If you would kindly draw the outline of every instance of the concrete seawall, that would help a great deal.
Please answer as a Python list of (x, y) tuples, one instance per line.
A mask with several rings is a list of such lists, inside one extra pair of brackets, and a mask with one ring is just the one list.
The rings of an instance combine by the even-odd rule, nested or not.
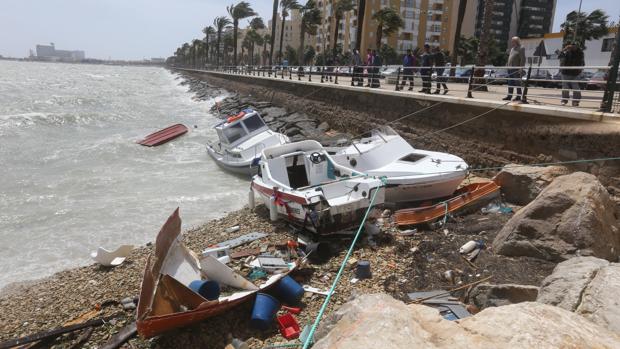
[[(414, 94), (409, 94), (330, 84), (308, 84), (294, 80), (258, 78), (252, 76), (193, 71), (191, 75), (227, 89), (269, 100), (293, 110), (301, 110), (329, 123), (332, 127), (345, 129), (354, 133), (366, 131), (374, 126), (398, 119), (408, 114), (428, 108), (393, 125), (416, 147), (452, 152), (467, 158), (468, 152), (476, 152), (487, 160), (472, 164), (482, 166), (497, 165), (507, 161), (524, 162), (543, 162), (551, 160), (573, 160), (620, 156), (620, 123), (613, 121), (596, 121), (567, 118), (562, 108), (547, 108), (546, 116), (539, 110), (532, 112), (518, 104), (509, 104), (478, 118), (474, 117), (493, 109), (486, 103), (475, 104), (475, 100), (455, 97), (425, 96), (421, 99)], [(615, 177), (620, 174), (620, 161), (607, 161), (587, 164), (575, 167), (602, 176), (602, 181), (617, 185)], [(454, 127), (439, 133), (433, 133), (448, 127)]]

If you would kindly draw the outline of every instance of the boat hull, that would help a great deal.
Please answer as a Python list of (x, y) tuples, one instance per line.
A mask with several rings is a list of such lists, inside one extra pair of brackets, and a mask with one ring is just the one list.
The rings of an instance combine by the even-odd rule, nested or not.
[(219, 167), (226, 171), (241, 175), (254, 176), (258, 171), (258, 166), (252, 166), (252, 160), (236, 162), (233, 163), (224, 161), (220, 153), (218, 153), (209, 145), (207, 145), (207, 152), (209, 155), (216, 163)]
[(466, 176), (465, 172), (451, 178), (440, 178), (432, 180), (428, 180), (422, 181), (413, 179), (410, 181), (393, 181), (388, 176), (385, 197), (385, 202), (396, 203), (403, 203), (417, 201), (430, 200), (450, 196), (455, 192)]
[(151, 134), (147, 136), (142, 140), (138, 142), (138, 144), (150, 147), (157, 146), (163, 144), (172, 140), (188, 132), (188, 128), (181, 124), (176, 124)]

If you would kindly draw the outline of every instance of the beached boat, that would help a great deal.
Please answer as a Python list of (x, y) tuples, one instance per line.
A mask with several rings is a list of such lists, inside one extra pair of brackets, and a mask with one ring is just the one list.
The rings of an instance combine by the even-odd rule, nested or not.
[(318, 234), (327, 234), (354, 226), (359, 223), (373, 196), (374, 192), (378, 191), (375, 200), (376, 206), (384, 202), (384, 189), (380, 179), (362, 174), (334, 162), (325, 149), (317, 141), (307, 140), (268, 148), (262, 151), (259, 173), (253, 177), (250, 196), (250, 206), (254, 206), (255, 201), (264, 203), (270, 210), (270, 215), (272, 219), (282, 216), (298, 226)]
[[(137, 312), (137, 331), (144, 338), (152, 337), (173, 329), (189, 325), (222, 313), (246, 301), (253, 300), (257, 293), (271, 287), (297, 266), (296, 262), (287, 264), (288, 270), (278, 274), (271, 275), (264, 283), (256, 285), (240, 275), (211, 255), (199, 256), (184, 245), (181, 240), (181, 221), (178, 208), (168, 219), (160, 231), (155, 242), (154, 251), (148, 258), (144, 272)], [(187, 286), (198, 280), (208, 280), (235, 291), (225, 296), (218, 296), (214, 299), (208, 300)]]
[(270, 130), (261, 117), (258, 112), (251, 109), (246, 109), (238, 114), (228, 118), (214, 127), (219, 139), (217, 142), (211, 142), (207, 144), (207, 150), (210, 156), (215, 160), (218, 165), (224, 169), (235, 173), (251, 175), (257, 172), (257, 162), (263, 149), (276, 145), (287, 143), (289, 140), (287, 136)]
[(464, 160), (457, 156), (445, 153), (420, 150), (413, 147), (389, 126), (387, 126), (371, 131), (370, 136), (353, 142), (349, 147), (330, 148), (330, 154), (336, 163), (362, 173), (372, 176), (385, 177), (387, 181), (385, 197), (385, 201), (394, 203), (427, 200), (445, 197), (452, 195), (467, 174), (468, 166)]
[(180, 124), (176, 124), (166, 128), (148, 135), (143, 139), (137, 142), (138, 144), (150, 147), (157, 146), (168, 142), (188, 132), (188, 128), (184, 125)]

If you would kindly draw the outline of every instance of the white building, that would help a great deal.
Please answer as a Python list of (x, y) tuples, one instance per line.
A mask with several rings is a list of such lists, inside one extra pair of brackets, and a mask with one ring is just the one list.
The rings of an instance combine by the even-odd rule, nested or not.
[[(522, 44), (525, 49), (526, 55), (526, 65), (531, 64), (535, 66), (548, 67), (556, 67), (560, 65), (558, 54), (562, 47), (563, 38), (564, 32), (554, 33), (545, 34), (543, 38), (522, 39)], [(611, 52), (617, 31), (617, 27), (610, 29), (607, 35), (599, 39), (587, 41), (585, 42), (584, 58), (586, 66), (608, 66), (611, 56)], [(539, 57), (535, 55), (537, 48), (540, 44), (542, 40), (544, 44), (544, 50), (541, 63)], [(548, 69), (552, 74), (558, 71), (555, 69)], [(587, 69), (590, 71), (595, 71), (598, 69)]]

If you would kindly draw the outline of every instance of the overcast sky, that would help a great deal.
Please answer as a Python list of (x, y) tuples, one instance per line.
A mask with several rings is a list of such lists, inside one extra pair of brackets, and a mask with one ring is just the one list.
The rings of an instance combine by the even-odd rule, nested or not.
[[(137, 59), (169, 56), (183, 43), (203, 36), (200, 29), (212, 23), (214, 17), (226, 14), (225, 7), (234, 0), (214, 0), (0, 0), (0, 55), (18, 57), (28, 56), (29, 49), (34, 49), (35, 45), (54, 42), (58, 49), (85, 50), (88, 57), (107, 59)], [(617, 21), (620, 14), (620, 2), (616, 0), (584, 0), (582, 9), (589, 11), (595, 8), (604, 8), (613, 20)], [(558, 30), (567, 13), (578, 8), (580, 0), (557, 0), (556, 17), (554, 21), (554, 31)], [(267, 23), (271, 14), (272, 0), (251, 0), (250, 2)]]

